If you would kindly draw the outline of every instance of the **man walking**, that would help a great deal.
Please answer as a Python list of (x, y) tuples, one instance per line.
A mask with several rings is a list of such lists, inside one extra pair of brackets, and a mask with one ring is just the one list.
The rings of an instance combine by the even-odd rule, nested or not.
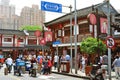
[(116, 79), (118, 79), (119, 76), (120, 78), (120, 57), (118, 56), (115, 57), (117, 58), (113, 61), (112, 66), (114, 66), (116, 75)]
[(11, 73), (12, 68), (13, 60), (10, 55), (6, 60), (6, 65), (8, 69), (9, 73)]

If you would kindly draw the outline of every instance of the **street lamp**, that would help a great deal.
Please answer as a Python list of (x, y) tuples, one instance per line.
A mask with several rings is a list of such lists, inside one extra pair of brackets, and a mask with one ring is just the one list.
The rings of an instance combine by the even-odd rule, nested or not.
[(76, 4), (76, 0), (74, 0), (74, 19), (75, 25), (74, 23), (75, 31), (75, 35), (74, 39), (75, 45), (75, 74), (77, 74), (77, 17)]
[(70, 62), (71, 68), (71, 74), (72, 72), (72, 61), (73, 63), (72, 58), (72, 6), (71, 5), (69, 6), (70, 10), (70, 37), (71, 49), (70, 53), (71, 55), (71, 62), (70, 60), (71, 64)]
[(62, 7), (66, 7), (70, 8), (70, 41), (71, 45), (70, 48), (71, 46), (70, 53), (71, 59), (70, 64), (71, 72), (72, 74), (72, 61), (73, 63), (72, 58), (72, 6), (71, 5), (69, 6), (64, 6)]
[[(111, 80), (111, 50), (112, 49), (108, 48), (108, 70), (109, 76), (109, 80)], [(108, 10), (107, 16), (108, 22), (108, 32), (107, 33), (109, 37), (110, 35), (110, 1), (108, 0), (104, 0), (108, 2), (107, 6)]]

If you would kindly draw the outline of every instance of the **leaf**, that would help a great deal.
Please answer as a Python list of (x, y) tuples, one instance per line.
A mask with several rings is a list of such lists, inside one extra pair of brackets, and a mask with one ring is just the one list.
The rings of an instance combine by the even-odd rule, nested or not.
[(34, 31), (38, 30), (42, 31), (42, 27), (40, 26), (34, 26), (26, 25), (28, 26), (23, 26), (19, 29), (23, 31), (24, 30), (30, 31)]
[(98, 52), (98, 48), (100, 53), (105, 52), (107, 48), (106, 47), (106, 46), (102, 41), (97, 39), (98, 38), (89, 37), (85, 39), (80, 43), (80, 49), (81, 51), (86, 53), (91, 54)]

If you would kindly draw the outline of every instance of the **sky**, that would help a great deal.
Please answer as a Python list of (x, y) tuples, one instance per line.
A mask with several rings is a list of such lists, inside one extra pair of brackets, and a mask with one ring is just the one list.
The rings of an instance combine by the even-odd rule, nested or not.
[[(41, 1), (51, 2), (55, 3), (62, 4), (62, 6), (68, 6), (72, 5), (72, 12), (74, 9), (74, 5), (75, 7), (74, 2), (75, 0), (10, 0), (10, 4), (17, 6), (16, 7), (16, 14), (19, 15), (20, 15), (21, 9), (25, 6), (31, 7), (33, 3), (34, 4), (38, 4), (37, 5), (41, 6)], [(100, 3), (101, 3), (105, 0), (76, 0), (76, 5), (76, 9), (80, 9), (93, 5)], [(46, 11), (45, 10), (46, 14), (46, 20), (45, 21), (47, 22), (59, 17), (63, 15), (65, 15), (65, 14), (70, 12), (70, 9), (67, 7), (62, 7), (62, 11), (63, 13), (52, 12)], [(120, 5), (119, 7), (120, 3), (120, 0), (110, 0), (110, 2), (114, 8), (118, 10), (119, 9), (120, 11)], [(42, 9), (40, 7), (38, 8)]]

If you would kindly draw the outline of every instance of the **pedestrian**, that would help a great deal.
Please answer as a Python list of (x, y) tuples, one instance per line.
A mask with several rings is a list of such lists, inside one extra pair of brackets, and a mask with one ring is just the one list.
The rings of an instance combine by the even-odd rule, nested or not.
[(82, 62), (81, 61), (82, 65), (82, 72), (85, 72), (85, 63), (86, 65), (85, 61), (86, 63), (85, 59), (85, 55), (83, 55), (81, 60)]
[(112, 66), (114, 66), (115, 70), (116, 78), (117, 80), (119, 76), (120, 78), (120, 57), (118, 56), (117, 55), (114, 61), (113, 60)]
[(10, 55), (9, 56), (6, 60), (6, 65), (8, 69), (8, 72), (11, 73), (13, 62), (13, 60)]
[(37, 56), (38, 68), (38, 73), (40, 73), (41, 74), (42, 62), (43, 59), (42, 54), (40, 54)]
[(51, 69), (52, 65), (50, 58), (48, 58), (48, 73), (50, 74), (51, 73)]
[(58, 63), (59, 58), (55, 53), (54, 60), (54, 69), (56, 70)]
[(68, 53), (65, 57), (65, 59), (66, 61), (70, 61), (70, 55)]
[(48, 73), (48, 59), (46, 57), (43, 63), (44, 67), (43, 68), (43, 74), (47, 75)]
[(103, 71), (104, 80), (105, 79), (108, 77), (106, 76), (108, 73), (108, 58), (107, 53), (103, 55), (102, 60), (103, 60), (102, 63), (101, 67)]

